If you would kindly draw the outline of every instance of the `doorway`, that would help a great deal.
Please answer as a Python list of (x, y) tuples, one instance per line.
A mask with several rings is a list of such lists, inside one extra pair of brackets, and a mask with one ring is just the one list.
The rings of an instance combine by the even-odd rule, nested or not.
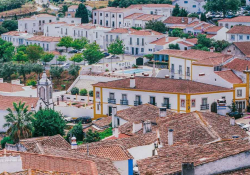
[(217, 113), (217, 103), (215, 102), (214, 101), (211, 105), (211, 112), (216, 113)]

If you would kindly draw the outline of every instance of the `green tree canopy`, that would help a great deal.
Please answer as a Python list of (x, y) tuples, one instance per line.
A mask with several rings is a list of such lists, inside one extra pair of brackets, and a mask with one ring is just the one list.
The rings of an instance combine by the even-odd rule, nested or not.
[(69, 74), (73, 76), (75, 77), (73, 78), (77, 78), (78, 74), (79, 74), (80, 66), (76, 65), (71, 65), (69, 69)]
[(52, 66), (50, 70), (50, 74), (53, 78), (57, 78), (57, 81), (59, 81), (63, 72), (64, 71), (62, 67), (54, 66)]
[(28, 106), (24, 105), (26, 104), (21, 102), (21, 100), (18, 104), (14, 102), (13, 105), (14, 111), (10, 108), (7, 109), (8, 113), (4, 118), (5, 118), (6, 122), (3, 126), (4, 127), (8, 127), (7, 133), (10, 138), (16, 143), (21, 139), (23, 139), (28, 138), (32, 136), (33, 129), (32, 122), (33, 117), (31, 112), (28, 111)]
[(0, 59), (2, 62), (6, 62), (11, 61), (12, 57), (13, 59), (14, 54), (14, 50), (15, 48), (11, 42), (8, 42), (0, 38)]
[(176, 28), (171, 31), (169, 31), (169, 36), (174, 37), (186, 38), (190, 38), (193, 37), (188, 34), (183, 32), (183, 30)]
[(95, 43), (87, 44), (86, 46), (86, 50), (83, 51), (84, 60), (85, 60), (86, 62), (87, 60), (90, 65), (93, 64), (94, 64), (100, 61), (100, 59), (104, 57), (103, 53), (100, 50), (100, 49), (99, 45), (94, 42)]
[(9, 30), (1, 26), (0, 27), (0, 35), (1, 35), (8, 32)]
[(57, 59), (57, 61), (61, 62), (59, 63), (66, 61), (67, 59), (65, 55), (60, 55)]
[(83, 37), (80, 39), (75, 39), (72, 43), (71, 47), (72, 47), (77, 50), (80, 50), (86, 47), (84, 46), (89, 43), (88, 42), (87, 38)]
[(33, 64), (27, 63), (23, 64), (21, 64), (17, 65), (17, 69), (19, 74), (23, 76), (24, 84), (26, 84), (26, 75), (31, 73), (33, 68), (32, 65)]
[(24, 62), (28, 61), (27, 54), (26, 54), (22, 51), (18, 51), (16, 55), (13, 57), (13, 61), (22, 62)]
[(239, 9), (239, 8), (241, 5), (241, 0), (207, 0), (206, 6), (205, 4), (204, 7), (207, 12), (210, 12), (208, 11), (213, 12), (222, 12), (224, 16), (225, 17), (228, 12), (231, 12), (229, 11), (236, 13)]
[(42, 56), (44, 52), (42, 47), (41, 47), (37, 45), (29, 45), (28, 47), (27, 45), (26, 51), (26, 55), (27, 53), (28, 60), (32, 61), (34, 63), (41, 59)]
[(64, 133), (65, 122), (62, 115), (62, 114), (51, 109), (44, 109), (40, 110), (34, 114), (35, 120), (32, 122), (35, 129), (33, 136), (37, 137), (42, 136), (52, 136), (58, 134), (62, 135), (63, 137)]
[(81, 3), (82, 4), (79, 4), (77, 11), (76, 9), (75, 17), (80, 18), (81, 18), (81, 23), (89, 23), (88, 11), (85, 5)]
[(61, 47), (65, 47), (66, 49), (66, 53), (69, 47), (71, 47), (73, 40), (73, 38), (69, 36), (66, 36), (62, 37), (57, 45), (57, 46)]
[(6, 143), (13, 144), (14, 144), (14, 141), (9, 137), (4, 137), (1, 141), (1, 148), (4, 149), (6, 144)]
[(43, 71), (44, 69), (42, 65), (38, 64), (33, 64), (32, 69), (32, 71), (36, 73), (38, 76), (39, 78), (40, 76), (40, 75)]
[(49, 53), (47, 52), (43, 54), (41, 58), (42, 61), (46, 63), (44, 64), (46, 65), (47, 61), (48, 62), (52, 61), (55, 55), (53, 53)]
[(67, 133), (67, 137), (66, 139), (69, 143), (70, 141), (70, 136), (73, 136), (71, 137), (75, 136), (77, 141), (83, 141), (84, 134), (83, 132), (83, 128), (81, 122), (73, 126), (73, 128)]
[(181, 50), (180, 49), (179, 44), (169, 44), (169, 49)]
[(112, 43), (110, 44), (108, 48), (108, 52), (114, 55), (117, 55), (124, 54), (125, 48), (123, 41), (119, 39), (117, 39)]
[(2, 23), (2, 27), (3, 27), (10, 31), (16, 31), (18, 28), (18, 22), (15, 20), (7, 20)]
[(18, 72), (17, 71), (16, 65), (15, 65), (11, 62), (7, 62), (9, 63), (0, 64), (0, 75), (3, 79), (7, 79), (11, 80), (11, 75)]
[(201, 13), (201, 18), (200, 19), (201, 21), (205, 21), (206, 23), (206, 17), (205, 13)]
[(70, 61), (73, 61), (75, 66), (75, 62), (79, 63), (83, 61), (83, 55), (81, 53), (77, 53), (79, 54), (75, 54), (72, 58), (71, 56)]
[(96, 142), (101, 140), (100, 135), (97, 131), (93, 132), (90, 128), (86, 133), (86, 138), (85, 136), (84, 142), (87, 143)]
[(165, 25), (162, 21), (156, 21), (150, 20), (147, 24), (146, 22), (145, 29), (149, 29), (162, 33), (166, 32), (167, 29)]
[(178, 3), (177, 2), (172, 12), (172, 16), (178, 16), (180, 12), (180, 8)]
[(187, 16), (189, 17), (195, 17), (199, 19), (199, 15), (196, 13), (192, 13)]
[(80, 95), (83, 96), (87, 96), (88, 94), (88, 93), (87, 89), (81, 89), (80, 91)]
[(65, 15), (65, 14), (68, 10), (68, 6), (67, 5), (63, 5), (61, 10), (64, 15)]
[(71, 95), (77, 95), (75, 94), (79, 95), (79, 88), (75, 87), (74, 86), (71, 90)]

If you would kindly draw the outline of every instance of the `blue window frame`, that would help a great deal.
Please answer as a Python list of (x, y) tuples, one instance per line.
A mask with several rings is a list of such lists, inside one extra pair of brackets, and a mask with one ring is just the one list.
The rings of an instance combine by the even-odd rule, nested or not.
[(185, 4), (189, 3), (187, 2), (189, 1), (184, 1)]

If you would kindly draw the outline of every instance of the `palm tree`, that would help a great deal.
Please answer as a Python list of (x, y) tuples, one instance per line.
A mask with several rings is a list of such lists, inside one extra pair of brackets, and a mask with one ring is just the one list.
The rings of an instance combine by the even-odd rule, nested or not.
[(22, 103), (21, 100), (18, 104), (14, 102), (13, 104), (14, 110), (13, 112), (12, 109), (8, 108), (7, 111), (10, 113), (4, 117), (6, 121), (6, 123), (2, 126), (4, 127), (8, 127), (7, 133), (10, 137), (16, 144), (21, 139), (27, 138), (32, 136), (33, 127), (32, 125), (33, 113), (28, 111), (28, 106), (25, 106), (25, 103)]

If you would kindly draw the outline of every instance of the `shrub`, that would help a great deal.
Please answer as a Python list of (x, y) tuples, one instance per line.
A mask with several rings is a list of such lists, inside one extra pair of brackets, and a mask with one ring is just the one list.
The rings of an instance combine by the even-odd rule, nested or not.
[(89, 96), (92, 97), (93, 97), (93, 90), (90, 90), (89, 92)]
[(82, 143), (84, 135), (83, 130), (82, 124), (80, 122), (74, 126), (67, 134), (67, 138), (66, 139), (69, 143), (70, 141), (70, 134), (72, 137), (75, 136), (78, 143), (79, 140), (79, 142), (81, 141)]
[(112, 128), (109, 128), (107, 129), (102, 132), (100, 132), (100, 138), (103, 139), (112, 135), (113, 133), (112, 132)]
[(66, 90), (65, 89), (66, 86), (62, 84), (61, 86), (62, 90)]
[(14, 141), (9, 137), (4, 137), (1, 141), (1, 145), (2, 149), (5, 148), (5, 144), (7, 144), (5, 143), (14, 144)]
[(131, 66), (134, 68), (138, 68), (138, 66), (134, 64)]
[(28, 80), (26, 84), (28, 86), (36, 86), (37, 82), (34, 80)]
[(71, 94), (74, 95), (79, 94), (79, 88), (75, 87), (74, 86), (71, 90)]
[(81, 89), (80, 94), (82, 96), (87, 96), (88, 92), (86, 89)]
[(105, 69), (105, 72), (109, 72), (109, 69)]

